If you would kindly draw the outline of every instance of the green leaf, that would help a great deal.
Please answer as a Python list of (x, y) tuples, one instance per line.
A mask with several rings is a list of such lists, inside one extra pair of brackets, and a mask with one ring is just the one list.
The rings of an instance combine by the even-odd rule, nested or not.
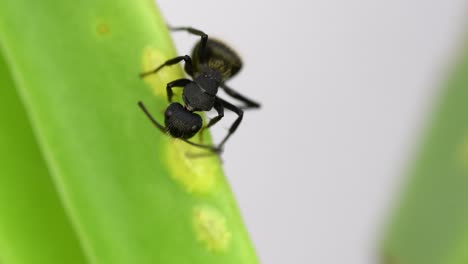
[(467, 263), (468, 259), (468, 97), (468, 45), (464, 49), (454, 73), (447, 84), (423, 147), (411, 173), (411, 179), (400, 206), (389, 229), (384, 246), (384, 254), (388, 263), (436, 264)]
[(16, 93), (14, 83), (3, 59), (0, 56), (0, 126), (0, 227), (0, 263), (22, 263), (26, 264), (35, 263), (58, 263), (84, 263), (85, 261), (78, 239), (64, 211), (52, 182), (46, 165), (41, 155), (26, 114)]
[[(23, 216), (6, 213), (1, 217), (0, 230), (9, 233), (0, 239), (0, 258), (7, 263), (40, 263), (16, 259), (19, 252), (31, 257), (44, 254), (44, 263), (70, 263), (69, 258), (83, 264), (85, 255), (87, 263), (257, 263), (256, 256), (217, 157), (191, 158), (186, 155), (201, 151), (184, 143), (174, 140), (155, 129), (137, 106), (137, 102), (142, 100), (158, 120), (162, 121), (162, 112), (167, 105), (165, 97), (165, 83), (183, 76), (180, 67), (165, 68), (160, 74), (141, 80), (137, 74), (155, 67), (176, 54), (163, 20), (151, 1), (101, 0), (86, 0), (73, 2), (47, 1), (3, 0), (0, 9), (0, 36), (1, 50), (14, 81), (2, 80), (11, 97), (15, 96), (11, 90), (15, 86), (24, 107), (14, 98), (11, 104), (3, 102), (9, 97), (1, 97), (6, 113), (14, 114), (2, 126), (10, 128), (1, 134), (3, 139), (26, 140), (23, 147), (10, 156), (6, 150), (1, 155), (5, 163), (20, 162), (21, 157), (31, 155), (23, 164), (0, 172), (2, 181), (8, 182), (8, 178), (16, 178), (10, 185), (25, 189), (18, 199), (23, 199), (25, 215), (21, 221), (14, 220)], [(38, 226), (31, 232), (20, 230), (26, 219)], [(60, 255), (54, 256), (43, 253), (41, 247), (63, 251)], [(9, 243), (22, 235), (21, 242)], [(26, 179), (21, 187), (21, 175)], [(24, 130), (23, 134), (16, 135), (19, 130)], [(16, 193), (12, 187), (10, 197)]]

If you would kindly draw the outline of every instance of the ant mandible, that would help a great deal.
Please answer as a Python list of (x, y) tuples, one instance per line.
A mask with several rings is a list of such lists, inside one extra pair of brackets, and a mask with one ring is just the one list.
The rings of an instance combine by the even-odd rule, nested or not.
[[(243, 118), (243, 109), (259, 108), (260, 104), (245, 97), (227, 86), (224, 82), (231, 78), (239, 72), (242, 66), (242, 62), (239, 56), (225, 44), (217, 40), (208, 39), (208, 35), (197, 29), (190, 27), (168, 27), (173, 31), (184, 31), (201, 37), (200, 41), (196, 44), (192, 52), (192, 57), (186, 55), (173, 58), (151, 71), (141, 73), (139, 77), (143, 78), (151, 74), (155, 74), (164, 67), (173, 65), (185, 61), (184, 71), (194, 80), (183, 78), (168, 83), (166, 87), (168, 100), (170, 104), (165, 111), (165, 126), (158, 123), (152, 116), (142, 102), (138, 102), (139, 106), (155, 126), (164, 133), (169, 133), (172, 137), (180, 139), (191, 145), (209, 150), (218, 153), (222, 152), (225, 143), (236, 130)], [(233, 111), (238, 116), (229, 129), (227, 134), (217, 146), (195, 143), (188, 140), (198, 132), (202, 133), (206, 129), (214, 125), (224, 117), (224, 108)], [(195, 111), (210, 111), (213, 107), (218, 115), (210, 120), (206, 126), (202, 128), (202, 118)], [(224, 100), (217, 95), (220, 86), (227, 94), (245, 104), (241, 107), (236, 106)], [(183, 88), (182, 98), (185, 106), (172, 101), (173, 93), (172, 89), (176, 87)]]

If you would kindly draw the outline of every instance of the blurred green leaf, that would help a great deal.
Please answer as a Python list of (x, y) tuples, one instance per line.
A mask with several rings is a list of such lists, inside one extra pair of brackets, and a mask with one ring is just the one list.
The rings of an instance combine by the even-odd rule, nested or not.
[(460, 61), (445, 88), (427, 136), (420, 154), (410, 174), (411, 178), (410, 182), (388, 232), (384, 247), (384, 252), (388, 263), (435, 264), (468, 263), (468, 45), (460, 56)]

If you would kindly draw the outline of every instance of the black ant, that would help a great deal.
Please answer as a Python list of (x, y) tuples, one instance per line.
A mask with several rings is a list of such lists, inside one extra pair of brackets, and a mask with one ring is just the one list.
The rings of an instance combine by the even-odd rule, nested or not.
[[(230, 48), (225, 44), (217, 40), (212, 39), (208, 39), (208, 35), (201, 31), (190, 27), (169, 28), (173, 31), (184, 31), (201, 37), (201, 40), (197, 43), (193, 49), (191, 57), (187, 55), (183, 56), (179, 56), (168, 60), (154, 70), (146, 72), (140, 74), (141, 79), (151, 74), (155, 74), (164, 67), (173, 65), (183, 61), (185, 62), (184, 70), (193, 80), (184, 78), (175, 80), (167, 84), (166, 88), (168, 101), (171, 103), (167, 108), (165, 112), (165, 126), (158, 123), (151, 115), (142, 102), (137, 103), (154, 125), (160, 130), (165, 133), (169, 133), (172, 137), (180, 139), (194, 146), (210, 150), (216, 153), (220, 153), (225, 143), (236, 130), (243, 118), (243, 109), (255, 108), (259, 108), (260, 104), (249, 99), (225, 85), (225, 81), (236, 75), (240, 70), (242, 66), (242, 62), (239, 56)], [(224, 115), (224, 108), (232, 111), (238, 115), (237, 119), (233, 123), (224, 139), (216, 147), (209, 145), (195, 143), (188, 140), (198, 132), (208, 128), (217, 123)], [(208, 111), (214, 108), (218, 115), (209, 121), (207, 125), (202, 128), (202, 118), (194, 111)], [(243, 102), (244, 106), (238, 107), (228, 102), (217, 96), (219, 86), (230, 96)], [(182, 98), (184, 102), (184, 107), (179, 103), (172, 103), (173, 92), (171, 88), (178, 87), (183, 88)]]

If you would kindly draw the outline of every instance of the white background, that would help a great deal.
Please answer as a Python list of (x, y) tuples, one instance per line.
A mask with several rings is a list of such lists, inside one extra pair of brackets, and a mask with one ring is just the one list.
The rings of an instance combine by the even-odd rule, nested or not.
[[(262, 263), (271, 264), (347, 263), (351, 264), (376, 263), (375, 257), (385, 220), (389, 214), (392, 201), (396, 199), (405, 169), (416, 151), (423, 129), (440, 86), (454, 60), (463, 33), (464, 17), (467, 4), (466, 0), (259, 0), (222, 1), (218, 0), (160, 0), (159, 5), (165, 17), (172, 25), (196, 27), (231, 44), (242, 56), (245, 66), (241, 74), (227, 84), (264, 104), (260, 111), (247, 112), (238, 131), (227, 144), (223, 157), (225, 169), (235, 193), (248, 228)], [(175, 39), (180, 54), (190, 54), (191, 47), (198, 39), (185, 33), (175, 33)], [(212, 130), (217, 138), (221, 137), (236, 116), (227, 114), (226, 120)]]

